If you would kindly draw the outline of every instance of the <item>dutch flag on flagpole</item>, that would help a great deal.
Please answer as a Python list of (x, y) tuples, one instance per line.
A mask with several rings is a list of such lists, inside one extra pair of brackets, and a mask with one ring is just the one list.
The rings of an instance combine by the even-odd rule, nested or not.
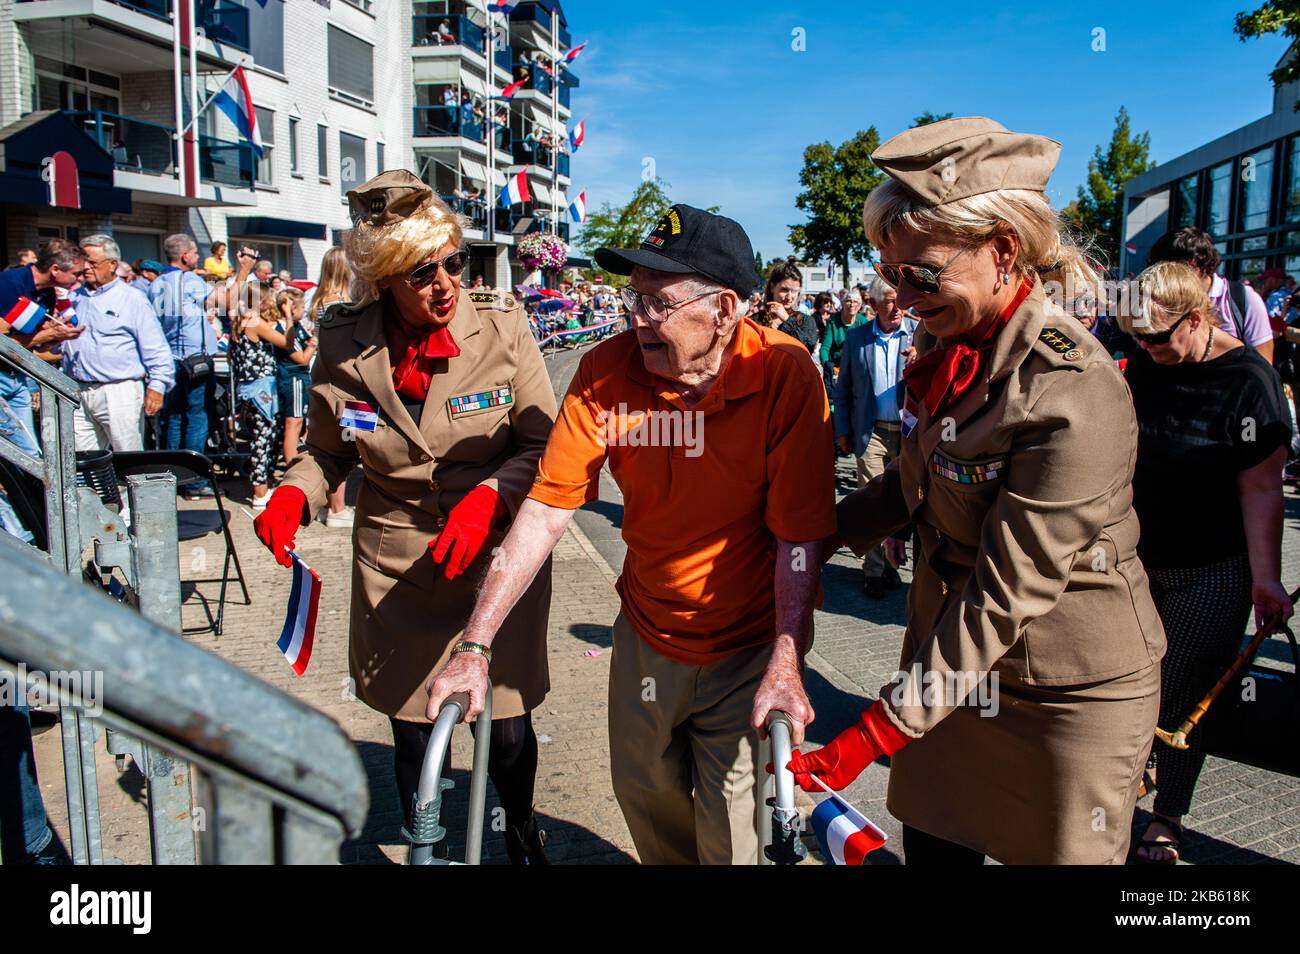
[(510, 208), (512, 205), (531, 201), (531, 195), (529, 190), (526, 176), (528, 167), (526, 165), (522, 170), (510, 178), (500, 194), (499, 205), (503, 208)]
[(494, 0), (488, 4), (488, 11), (506, 14), (510, 14), (518, 2), (507, 2), (507, 0)]
[(236, 67), (212, 100), (212, 104), (221, 110), (233, 123), (241, 136), (251, 144), (260, 159), (263, 155), (263, 145), (249, 88), (242, 67)]
[(569, 137), (572, 150), (575, 151), (582, 145), (585, 140), (585, 116), (574, 128), (570, 133)]
[(573, 203), (570, 204), (569, 211), (574, 221), (579, 224), (583, 224), (587, 221), (586, 202), (585, 190), (580, 193)]
[(588, 44), (589, 41), (584, 41), (583, 43), (573, 48), (566, 53), (564, 58), (566, 62), (571, 63), (578, 57)]
[(506, 100), (510, 100), (517, 91), (525, 84), (526, 80), (521, 79), (510, 84), (501, 90), (499, 98)]
[(4, 317), (4, 321), (9, 325), (12, 330), (24, 335), (31, 335), (37, 330), (47, 317), (47, 310), (24, 296), (20, 296), (15, 304)]
[(310, 660), (312, 650), (321, 586), (320, 577), (291, 549), (288, 554), (293, 562), (293, 581), (284, 627), (277, 645), (297, 676), (303, 675)]
[(865, 863), (866, 856), (886, 842), (887, 836), (860, 812), (815, 776), (810, 776), (831, 796), (818, 804), (811, 815), (811, 823), (820, 845), (824, 857), (828, 863), (840, 865), (860, 865)]

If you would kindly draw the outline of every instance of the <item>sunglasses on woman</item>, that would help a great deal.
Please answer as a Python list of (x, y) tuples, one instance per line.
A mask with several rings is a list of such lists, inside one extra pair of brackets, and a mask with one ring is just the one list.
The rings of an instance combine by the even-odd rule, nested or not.
[(1145, 333), (1133, 332), (1133, 338), (1148, 345), (1164, 345), (1170, 341), (1175, 330), (1190, 316), (1191, 312), (1187, 312), (1172, 325), (1163, 331), (1152, 333)]
[(468, 250), (460, 250), (444, 258), (422, 263), (410, 272), (406, 280), (408, 285), (413, 289), (419, 289), (431, 283), (436, 277), (439, 268), (445, 270), (448, 276), (453, 277), (460, 276), (467, 264), (470, 256)]
[(937, 269), (928, 266), (905, 263), (894, 264), (881, 262), (876, 263), (875, 270), (890, 286), (896, 289), (903, 283), (922, 294), (931, 295), (937, 294), (940, 289), (940, 276), (954, 261), (970, 249), (964, 248)]

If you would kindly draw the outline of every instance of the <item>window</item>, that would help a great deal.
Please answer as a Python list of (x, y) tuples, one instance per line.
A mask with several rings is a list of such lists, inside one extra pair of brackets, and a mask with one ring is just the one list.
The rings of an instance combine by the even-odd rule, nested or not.
[(318, 166), (318, 176), (323, 181), (328, 181), (328, 172), (329, 168), (328, 157), (328, 127), (324, 125), (318, 125), (317, 136)]
[(385, 147), (383, 142), (376, 142), (376, 161), (375, 163), (376, 175), (380, 174), (385, 171)]
[(274, 167), (273, 163), (275, 134), (274, 119), (274, 111), (254, 106), (258, 128), (263, 144), (263, 153), (261, 158), (257, 160), (255, 180), (258, 185), (267, 186), (274, 186)]
[(340, 190), (343, 195), (367, 179), (365, 161), (365, 139), (340, 131), (339, 138), (340, 172)]
[(1207, 229), (1213, 237), (1223, 235), (1230, 231), (1229, 209), (1232, 187), (1233, 162), (1227, 162), (1213, 168), (1209, 171), (1210, 189)]
[(248, 12), (250, 51), (256, 64), (279, 73), (284, 73), (284, 2), (242, 3)]
[(1282, 200), (1283, 204), (1283, 217), (1286, 222), (1300, 221), (1300, 136), (1291, 137), (1288, 146), (1288, 159)]
[(1178, 184), (1178, 211), (1176, 227), (1195, 226), (1197, 221), (1199, 190), (1199, 174), (1193, 174), (1180, 180)]
[(370, 13), (372, 4), (370, 0), (343, 0), (348, 4), (358, 8), (365, 12)]
[(1243, 231), (1264, 228), (1269, 225), (1272, 185), (1273, 148), (1270, 146), (1242, 158), (1239, 163), (1240, 171), (1240, 195), (1238, 217), (1238, 228)]
[(328, 31), (328, 83), (331, 93), (337, 94), (342, 98), (369, 106), (373, 104), (373, 47), (365, 41), (329, 24)]
[(299, 140), (299, 119), (295, 117), (289, 117), (288, 124), (289, 140), (288, 138), (290, 172), (294, 175), (300, 175)]

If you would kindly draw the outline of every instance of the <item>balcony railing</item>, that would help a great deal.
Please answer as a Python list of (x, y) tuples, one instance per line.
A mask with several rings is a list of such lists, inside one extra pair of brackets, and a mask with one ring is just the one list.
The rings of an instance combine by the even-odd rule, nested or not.
[(515, 80), (525, 80), (524, 89), (535, 90), (542, 93), (549, 94), (551, 90), (551, 77), (541, 66), (533, 62), (527, 63), (520, 61), (514, 64), (513, 76)]
[(493, 58), (496, 65), (508, 72), (512, 69), (513, 61), (513, 52), (509, 46), (501, 46), (495, 50)]
[(486, 53), (486, 34), (484, 28), (474, 23), (465, 16), (459, 15), (436, 15), (417, 14), (412, 16), (413, 32), (412, 45), (438, 47), (463, 46), (481, 55)]
[(560, 153), (557, 158), (557, 171), (559, 175), (567, 177), (570, 175), (570, 156), (565, 153)]
[[(551, 13), (538, 4), (521, 4), (511, 12), (510, 19), (512, 23), (534, 23), (549, 35), (551, 27)], [(565, 26), (561, 23), (558, 28), (557, 40), (561, 48), (566, 50), (571, 47), (571, 35)]]
[(215, 184), (251, 190), (255, 187), (256, 157), (251, 145), (246, 142), (232, 142), (209, 136), (199, 136), (200, 175), (202, 180)]
[(83, 128), (104, 149), (112, 155), (116, 169), (156, 175), (174, 174), (175, 169), (173, 127), (102, 111), (89, 112), (69, 111), (65, 114)]
[[(539, 233), (552, 231), (545, 217), (537, 216), (526, 230), (525, 234)], [(563, 220), (557, 223), (556, 234), (565, 241), (569, 241), (569, 223)], [(549, 214), (550, 210), (550, 205), (535, 206), (536, 210), (543, 211)], [(561, 216), (565, 216), (565, 211), (562, 207), (559, 211)]]
[[(232, 0), (198, 0), (196, 7), (198, 29), (212, 42), (234, 47), (244, 52), (250, 52), (250, 30), (248, 9)], [(118, 5), (169, 23), (171, 19), (172, 0), (109, 0)], [(19, 2), (38, 2), (38, 0), (19, 0)]]
[(485, 144), (485, 123), (457, 105), (413, 107), (413, 135), (427, 137), (463, 137)]

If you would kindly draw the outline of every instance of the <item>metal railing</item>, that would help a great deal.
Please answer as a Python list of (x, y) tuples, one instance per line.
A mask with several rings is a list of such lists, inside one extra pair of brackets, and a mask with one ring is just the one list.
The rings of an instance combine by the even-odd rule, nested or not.
[[(72, 412), (79, 399), (78, 385), (9, 339), (0, 336), (0, 369), (28, 374), (40, 385), (40, 458), (0, 438), (0, 459), (43, 486), (45, 551), (0, 532), (0, 598), (0, 668), (19, 672), (21, 691), (37, 685), (59, 704), (71, 853), (76, 863), (103, 863), (95, 753), (99, 729), (107, 728), (107, 749), (121, 759), (128, 753), (148, 783), (150, 849), (154, 863), (336, 863), (343, 838), (360, 833), (368, 803), (366, 777), (356, 750), (334, 720), (177, 636), (181, 618), (175, 478), (171, 473), (126, 476), (132, 523), (131, 535), (88, 487), (77, 487)], [(138, 611), (107, 595), (106, 591), (125, 594)], [(14, 845), (0, 844), (0, 854), (14, 852)]]
[(111, 154), (117, 169), (158, 175), (173, 174), (175, 170), (174, 159), (174, 127), (104, 111), (65, 111), (65, 115), (77, 122), (103, 149)]
[(483, 56), (486, 52), (486, 33), (483, 27), (470, 20), (467, 16), (452, 14), (414, 14), (412, 18), (412, 44), (416, 46), (463, 46)]
[[(250, 32), (249, 9), (232, 0), (199, 0), (196, 4), (196, 24), (202, 34), (214, 43), (232, 46), (246, 53), (250, 51)], [(117, 5), (165, 22), (171, 23), (172, 0), (109, 0)], [(18, 2), (39, 2), (39, 0), (18, 0)]]
[(482, 143), (486, 141), (486, 124), (484, 120), (477, 118), (460, 105), (418, 105), (413, 107), (413, 119), (412, 132), (414, 136), (437, 137), (462, 137)]

